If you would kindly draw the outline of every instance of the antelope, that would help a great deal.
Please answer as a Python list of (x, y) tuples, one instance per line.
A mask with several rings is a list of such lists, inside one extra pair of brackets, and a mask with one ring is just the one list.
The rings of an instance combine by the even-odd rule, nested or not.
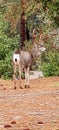
[[(30, 88), (29, 84), (29, 80), (30, 76), (29, 78), (30, 67), (31, 67), (38, 56), (42, 54), (41, 53), (45, 51), (46, 49), (42, 43), (42, 33), (41, 35), (40, 33), (36, 35), (35, 33), (35, 29), (34, 27), (32, 36), (33, 40), (33, 47), (31, 51), (25, 51), (18, 49), (15, 50), (13, 54), (13, 66), (14, 72), (13, 77), (14, 85), (14, 89), (16, 89), (16, 71), (17, 67), (19, 71), (20, 87), (22, 89), (23, 88), (21, 82), (21, 74), (24, 69), (25, 75), (25, 88)], [(39, 36), (40, 35), (39, 42), (37, 42), (36, 37)]]

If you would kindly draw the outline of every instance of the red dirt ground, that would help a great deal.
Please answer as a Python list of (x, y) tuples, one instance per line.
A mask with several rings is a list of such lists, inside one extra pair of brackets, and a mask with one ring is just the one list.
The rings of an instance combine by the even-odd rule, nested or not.
[(13, 87), (13, 81), (9, 80), (6, 80), (0, 79), (0, 130), (59, 130), (59, 77), (51, 77), (47, 78), (43, 78), (32, 80), (30, 82), (30, 89), (28, 88), (24, 88), (24, 81), (22, 81), (23, 85), (23, 89), (21, 89), (18, 87), (19, 85), (17, 80), (17, 89), (14, 90)]

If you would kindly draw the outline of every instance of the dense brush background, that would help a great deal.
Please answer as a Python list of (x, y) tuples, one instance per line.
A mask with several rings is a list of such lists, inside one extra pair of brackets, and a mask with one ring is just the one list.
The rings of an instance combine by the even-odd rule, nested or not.
[[(45, 32), (51, 36), (49, 37), (44, 39), (45, 45), (47, 49), (47, 51), (41, 55), (41, 57), (37, 59), (36, 63), (33, 65), (32, 69), (35, 70), (42, 70), (44, 74), (44, 76), (59, 76), (59, 0), (23, 0), (23, 4), (25, 9), (26, 20), (28, 28), (29, 28), (30, 34), (32, 33), (33, 28), (35, 27), (37, 31), (37, 34), (41, 29), (45, 34)], [(19, 0), (0, 0), (0, 78), (12, 78), (13, 71), (12, 66), (12, 56), (14, 49), (19, 47), (20, 43), (20, 17), (22, 9), (21, 6), (21, 1)], [(27, 50), (31, 50), (32, 44), (32, 42), (31, 35), (30, 35), (30, 41), (25, 41), (25, 49)], [(53, 35), (54, 32), (56, 32), (56, 35)], [(55, 49), (53, 47), (54, 45)]]

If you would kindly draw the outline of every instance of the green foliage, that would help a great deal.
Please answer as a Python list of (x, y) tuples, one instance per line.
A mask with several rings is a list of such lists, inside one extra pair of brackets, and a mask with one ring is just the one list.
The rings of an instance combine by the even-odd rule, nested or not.
[[(12, 65), (12, 55), (15, 48), (18, 48), (18, 43), (20, 38), (19, 37), (17, 34), (17, 30), (15, 29), (17, 26), (19, 21), (20, 24), (20, 21), (21, 20), (19, 20), (21, 12), (20, 0), (8, 0), (8, 3), (7, 0), (1, 0), (0, 3), (0, 77), (3, 78), (8, 78), (12, 77), (13, 72)], [(30, 30), (30, 32), (31, 34), (34, 26), (37, 30), (39, 33), (40, 29), (41, 29), (46, 32), (46, 31), (51, 30), (54, 28), (59, 27), (59, 0), (29, 0), (27, 3), (26, 0), (25, 1), (24, 5), (26, 6), (25, 12), (27, 19), (27, 24)], [(48, 44), (46, 44), (47, 51), (46, 53), (42, 55), (42, 69), (44, 73), (45, 76), (48, 76), (59, 75), (59, 52), (54, 52), (51, 50), (52, 44), (51, 40), (49, 38), (48, 40)], [(26, 40), (25, 45), (25, 49), (30, 51), (32, 47), (32, 44), (31, 39), (28, 43)], [(40, 63), (38, 59), (37, 62), (33, 65), (32, 69), (34, 70), (36, 69), (40, 69)], [(20, 31), (19, 27), (20, 25), (19, 24), (18, 28)], [(24, 73), (23, 76), (24, 78)]]
[(42, 63), (42, 67), (41, 68), (44, 73), (45, 76), (59, 76), (59, 52), (54, 52), (50, 51), (44, 58), (45, 61)]
[(48, 13), (48, 18), (49, 16), (50, 20), (52, 20), (54, 24), (51, 26), (54, 26), (59, 27), (59, 21), (58, 23), (59, 19), (59, 0), (41, 0), (42, 2), (44, 11)]
[[(0, 77), (9, 78), (7, 77), (12, 77), (13, 70), (12, 67), (12, 57), (13, 51), (16, 47), (17, 49), (17, 44), (18, 44), (16, 40), (16, 37), (15, 39), (11, 39), (7, 40), (6, 38), (6, 44), (4, 43), (5, 44), (1, 44), (0, 48), (1, 46), (0, 51)], [(3, 41), (5, 40), (3, 39), (2, 39)]]
[(6, 35), (8, 34), (4, 32), (6, 31), (8, 26), (6, 25), (8, 25), (7, 22), (3, 21), (2, 15), (0, 15), (0, 20), (1, 18), (0, 25), (0, 78), (3, 78), (1, 77), (6, 78), (12, 77), (13, 70), (12, 67), (12, 54), (14, 49), (18, 47), (18, 36), (13, 37), (15, 38), (9, 37)]

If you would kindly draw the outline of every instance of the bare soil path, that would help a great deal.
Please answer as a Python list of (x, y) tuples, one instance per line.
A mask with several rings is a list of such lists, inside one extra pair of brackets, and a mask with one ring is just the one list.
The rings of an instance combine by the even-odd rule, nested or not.
[(19, 84), (17, 83), (17, 89), (14, 90), (13, 87), (13, 81), (9, 80), (4, 80), (0, 79), (0, 130), (59, 130), (59, 77), (51, 77), (47, 78), (43, 78), (32, 80), (30, 81), (31, 87), (30, 89), (26, 89), (24, 87), (24, 80), (23, 83), (23, 87), (24, 89), (20, 89), (18, 86)]

